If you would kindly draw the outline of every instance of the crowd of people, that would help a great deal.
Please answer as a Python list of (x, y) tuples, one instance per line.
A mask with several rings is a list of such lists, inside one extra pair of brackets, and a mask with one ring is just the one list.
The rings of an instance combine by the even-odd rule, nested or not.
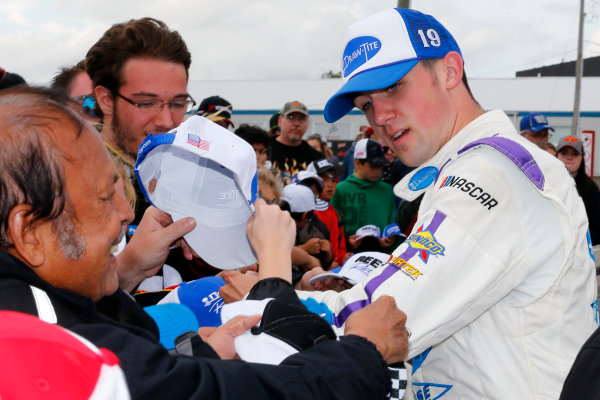
[[(92, 346), (81, 356), (111, 366), (111, 383), (94, 375), (79, 398), (229, 398), (376, 399), (493, 398), (570, 399), (596, 393), (598, 304), (592, 244), (600, 244), (600, 189), (584, 171), (582, 140), (568, 135), (554, 149), (547, 143), (553, 129), (543, 114), (533, 113), (522, 117), (519, 134), (502, 110), (483, 111), (470, 91), (459, 46), (439, 20), (411, 9), (388, 9), (349, 26), (344, 51), (343, 87), (328, 100), (324, 112), (327, 122), (335, 122), (356, 106), (369, 121), (341, 161), (320, 134), (307, 135), (310, 112), (300, 100), (291, 100), (269, 119), (269, 130), (235, 122), (233, 104), (216, 94), (197, 103), (186, 90), (192, 58), (181, 35), (159, 20), (144, 17), (111, 26), (76, 65), (60, 69), (48, 88), (30, 87), (19, 75), (3, 71), (0, 75), (0, 259), (0, 310), (29, 314), (68, 330)], [(48, 369), (73, 368), (69, 360), (55, 359)], [(16, 367), (8, 384), (33, 372)], [(64, 333), (39, 325), (63, 345)], [(66, 396), (52, 385), (39, 388), (55, 396)], [(1, 384), (0, 396), (15, 392), (13, 385)], [(11, 323), (23, 315), (8, 313), (0, 316)]]

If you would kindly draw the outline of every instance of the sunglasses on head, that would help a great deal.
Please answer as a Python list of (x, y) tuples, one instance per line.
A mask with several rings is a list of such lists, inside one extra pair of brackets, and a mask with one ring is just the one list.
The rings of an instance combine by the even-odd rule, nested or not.
[(0, 82), (2, 82), (2, 81), (6, 75), (6, 70), (5, 70), (1, 68), (0, 69)]

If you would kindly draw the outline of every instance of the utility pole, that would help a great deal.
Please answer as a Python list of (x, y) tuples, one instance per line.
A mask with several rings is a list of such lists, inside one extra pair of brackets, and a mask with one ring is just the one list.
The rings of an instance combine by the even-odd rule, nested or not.
[(580, 103), (581, 80), (583, 69), (582, 50), (584, 15), (584, 0), (580, 0), (580, 5), (579, 24), (577, 56), (575, 76), (576, 78), (575, 82), (574, 105), (572, 123), (571, 136), (579, 137), (579, 125)]
[(410, 8), (410, 0), (398, 0), (398, 8)]

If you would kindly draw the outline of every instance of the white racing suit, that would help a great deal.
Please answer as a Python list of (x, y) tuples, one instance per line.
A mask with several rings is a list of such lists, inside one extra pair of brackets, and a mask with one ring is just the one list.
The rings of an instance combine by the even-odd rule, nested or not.
[(326, 304), (335, 316), (335, 325), (340, 328), (351, 313), (384, 295), (393, 295), (399, 308), (407, 314), (407, 326), (411, 332), (408, 359), (412, 359), (412, 384), (416, 399), (557, 399), (568, 371), (580, 347), (597, 326), (596, 276), (584, 206), (577, 193), (574, 182), (561, 162), (517, 134), (511, 122), (502, 111), (496, 110), (480, 116), (455, 135), (435, 156), (395, 185), (395, 194), (410, 201), (424, 192), (415, 227), (405, 242), (395, 250), (388, 264), (375, 270), (366, 282), (343, 292), (299, 292), (301, 298), (311, 297)]

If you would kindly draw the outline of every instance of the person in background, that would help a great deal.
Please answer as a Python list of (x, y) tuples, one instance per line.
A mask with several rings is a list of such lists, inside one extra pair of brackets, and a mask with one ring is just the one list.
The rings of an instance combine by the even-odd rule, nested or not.
[(278, 136), (279, 136), (280, 132), (279, 122), (278, 121), (281, 114), (281, 111), (277, 111), (270, 117), (269, 124), (269, 129), (268, 134), (269, 132), (270, 137), (274, 138)]
[(354, 151), (356, 143), (360, 140), (365, 139), (367, 130), (372, 129), (368, 126), (361, 126), (360, 131), (356, 136), (352, 144), (344, 156), (342, 163), (343, 172), (339, 175), (340, 181), (344, 180), (352, 174), (354, 169)]
[[(280, 205), (281, 209), (290, 213), (296, 224), (296, 238), (294, 246), (300, 248), (318, 259), (324, 269), (328, 269), (333, 259), (329, 237), (329, 232), (323, 222), (314, 217), (315, 203), (315, 196), (313, 190), (307, 185), (293, 183), (284, 187), (282, 193), (280, 200)], [(292, 282), (296, 283), (305, 271), (296, 268), (293, 272), (293, 277)]]
[(541, 142), (537, 143), (540, 148), (546, 151), (555, 157), (557, 156), (557, 152), (556, 148), (552, 143), (548, 142)]
[(341, 222), (341, 214), (329, 202), (335, 193), (338, 180), (335, 166), (326, 159), (311, 162), (307, 168), (307, 171), (315, 172), (323, 182), (323, 187), (315, 201), (315, 216), (322, 221), (330, 232), (329, 238), (335, 262), (339, 265), (343, 264), (351, 254), (347, 254), (346, 241), (344, 233), (344, 228)]
[(520, 134), (531, 142), (536, 143), (548, 142), (548, 141), (552, 134), (548, 131), (554, 131), (554, 128), (549, 124), (546, 116), (541, 113), (531, 113), (524, 115), (520, 122)]
[(257, 126), (253, 126), (246, 124), (242, 124), (234, 131), (235, 134), (243, 139), (251, 145), (256, 153), (257, 161), (257, 168), (265, 168), (269, 169), (271, 166), (271, 162), (267, 160), (270, 141), (270, 138), (267, 132)]
[(27, 84), (24, 78), (23, 78), (18, 74), (9, 72), (2, 68), (0, 68), (0, 90), (9, 88), (14, 86), (23, 85)]
[(235, 128), (235, 126), (232, 120), (232, 114), (233, 110), (230, 102), (219, 96), (211, 96), (202, 100), (195, 114), (205, 117), (223, 127), (229, 129), (230, 127)]
[(272, 168), (276, 176), (281, 180), (284, 185), (289, 183), (291, 178), (298, 172), (304, 170), (310, 162), (325, 157), (322, 153), (312, 148), (307, 142), (302, 139), (308, 127), (309, 119), (309, 115), (307, 107), (302, 103), (298, 101), (292, 101), (285, 104), (278, 119), (278, 124), (281, 130), (279, 136), (271, 139), (269, 160), (272, 161)]
[(52, 78), (50, 86), (53, 89), (66, 91), (68, 97), (78, 105), (77, 111), (85, 118), (89, 120), (97, 129), (101, 131), (100, 120), (96, 108), (96, 101), (93, 92), (92, 82), (85, 69), (84, 59), (75, 65), (70, 67), (65, 67), (61, 68), (59, 73)]
[(339, 160), (337, 156), (333, 154), (333, 151), (329, 147), (327, 143), (320, 134), (316, 133), (307, 138), (307, 143), (316, 150), (324, 154), (326, 159), (337, 168), (339, 165)]
[(330, 201), (333, 207), (340, 211), (347, 241), (347, 247), (348, 251), (354, 251), (351, 240), (357, 230), (365, 225), (374, 225), (381, 230), (394, 221), (394, 194), (391, 186), (380, 179), (384, 167), (388, 162), (379, 143), (370, 139), (363, 139), (356, 143), (354, 154), (354, 171), (351, 176), (337, 185), (335, 193)]
[(577, 190), (583, 201), (585, 208), (587, 214), (592, 245), (600, 244), (600, 190), (594, 180), (586, 174), (585, 169), (583, 143), (579, 138), (572, 136), (567, 136), (560, 139), (557, 148), (558, 153), (557, 156), (565, 165), (567, 169), (575, 181)]
[(282, 189), (281, 184), (275, 177), (271, 171), (264, 168), (257, 169), (258, 179), (258, 197), (262, 198), (268, 204), (279, 204)]

